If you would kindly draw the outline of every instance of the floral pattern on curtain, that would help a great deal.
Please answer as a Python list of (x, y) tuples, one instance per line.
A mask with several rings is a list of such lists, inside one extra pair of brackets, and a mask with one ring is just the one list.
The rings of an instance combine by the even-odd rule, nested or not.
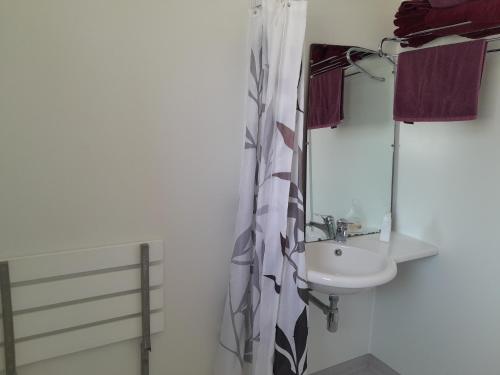
[(307, 5), (306, 1), (264, 0), (251, 16), (249, 82), (244, 152), (240, 180), (240, 199), (236, 225), (236, 235), (231, 263), (230, 278), (220, 335), (220, 341), (215, 375), (305, 375), (307, 370), (308, 302), (308, 290), (306, 278), (304, 235), (303, 158), (302, 144), (303, 136), (303, 81), (301, 77), (301, 62), (303, 50)]

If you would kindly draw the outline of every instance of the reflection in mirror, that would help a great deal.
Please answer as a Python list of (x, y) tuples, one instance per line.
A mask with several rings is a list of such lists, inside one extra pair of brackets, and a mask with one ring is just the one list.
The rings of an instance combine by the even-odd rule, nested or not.
[[(366, 74), (357, 74), (359, 69), (345, 64), (346, 60), (338, 59), (336, 72), (327, 69), (319, 74), (311, 75), (309, 83), (309, 99), (307, 129), (307, 188), (306, 219), (307, 223), (306, 238), (308, 242), (331, 239), (335, 236), (335, 227), (339, 220), (348, 221), (348, 232), (350, 236), (379, 232), (385, 214), (391, 211), (392, 191), (394, 124), (392, 117), (393, 87), (394, 83), (393, 68), (387, 61), (376, 55), (365, 55), (359, 57), (356, 62), (375, 77), (385, 77), (384, 81), (372, 79)], [(313, 45), (311, 52), (311, 62), (310, 73), (314, 73), (318, 56), (324, 58), (324, 54), (318, 53), (314, 54), (314, 48), (325, 48), (326, 46)], [(348, 47), (343, 47), (343, 57)]]

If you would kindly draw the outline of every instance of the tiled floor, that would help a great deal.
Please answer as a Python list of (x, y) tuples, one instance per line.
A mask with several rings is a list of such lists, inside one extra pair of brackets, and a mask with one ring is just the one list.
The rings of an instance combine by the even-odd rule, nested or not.
[(352, 373), (348, 375), (385, 375), (385, 373), (382, 373), (376, 370), (372, 369), (364, 369)]
[(400, 375), (379, 359), (370, 354), (368, 354), (342, 363), (312, 375)]

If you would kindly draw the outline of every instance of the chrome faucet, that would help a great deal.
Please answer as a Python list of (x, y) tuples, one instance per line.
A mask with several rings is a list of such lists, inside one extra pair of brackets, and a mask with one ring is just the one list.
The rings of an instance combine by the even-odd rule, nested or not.
[(348, 238), (348, 227), (350, 223), (344, 219), (340, 219), (335, 223), (334, 217), (330, 215), (321, 215), (324, 223), (320, 223), (312, 221), (307, 223), (308, 226), (314, 227), (319, 229), (323, 231), (327, 236), (327, 240), (334, 240), (340, 242), (346, 242)]
[(323, 223), (320, 223), (312, 221), (308, 222), (307, 225), (313, 227), (317, 228), (323, 231), (326, 235), (328, 240), (335, 239), (335, 220), (333, 216), (329, 215), (321, 215), (322, 219), (323, 219)]
[(348, 227), (350, 223), (344, 219), (341, 219), (337, 221), (337, 222), (335, 234), (335, 240), (339, 242), (346, 242), (348, 238), (349, 233), (348, 232)]

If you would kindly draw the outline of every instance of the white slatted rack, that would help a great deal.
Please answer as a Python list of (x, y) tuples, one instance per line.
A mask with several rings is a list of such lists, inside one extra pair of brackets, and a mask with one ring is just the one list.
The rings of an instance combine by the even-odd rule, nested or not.
[[(15, 345), (18, 366), (134, 338), (141, 337), (141, 294), (140, 243), (128, 244), (26, 257), (2, 259), (9, 262), (14, 321)], [(150, 253), (150, 274), (151, 334), (162, 332), (164, 324), (163, 303), (163, 241), (149, 241)], [(3, 353), (3, 329), (0, 323), (0, 371), (5, 369)]]

